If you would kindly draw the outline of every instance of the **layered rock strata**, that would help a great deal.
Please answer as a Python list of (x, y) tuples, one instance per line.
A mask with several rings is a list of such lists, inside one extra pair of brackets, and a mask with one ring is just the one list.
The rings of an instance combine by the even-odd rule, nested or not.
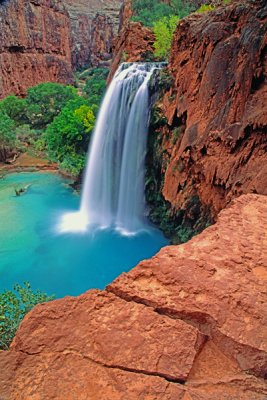
[[(155, 86), (160, 88), (162, 95), (153, 109), (149, 140), (147, 185), (147, 199), (151, 206), (151, 215), (154, 222), (159, 223), (166, 232), (165, 225), (171, 226), (172, 233), (178, 226), (180, 230), (175, 240), (183, 241), (216, 220), (218, 213), (234, 198), (244, 193), (267, 194), (267, 154), (266, 150), (267, 116), (267, 88), (266, 84), (267, 68), (267, 8), (265, 0), (232, 1), (228, 6), (217, 7), (214, 11), (201, 14), (194, 14), (184, 19), (178, 24), (173, 40), (168, 68)], [(130, 22), (126, 17), (114, 50), (114, 55), (109, 82), (121, 61), (137, 61), (149, 59), (149, 55), (153, 50), (153, 33), (147, 29)]]
[(21, 95), (25, 94), (27, 88), (36, 84), (47, 81), (66, 83), (72, 82), (72, 74), (70, 44), (69, 40), (70, 36), (70, 28), (68, 15), (61, 1), (57, 0), (7, 0), (0, 3), (0, 98), (12, 93)]
[(245, 195), (236, 200), (231, 207), (221, 212), (217, 223), (184, 245), (166, 247), (150, 260), (144, 261), (130, 272), (121, 276), (104, 291), (90, 291), (77, 298), (69, 297), (38, 306), (25, 318), (9, 351), (0, 353), (0, 395), (2, 399), (79, 399), (156, 400), (212, 400), (216, 399), (265, 400), (267, 389), (262, 378), (266, 374), (267, 348), (266, 316), (267, 240), (265, 228), (267, 221), (267, 198), (259, 195)]
[(265, 1), (238, 1), (226, 7), (221, 7), (203, 15), (194, 15), (180, 22), (174, 36), (168, 70), (170, 77), (173, 81), (158, 105), (161, 112), (163, 121), (160, 127), (152, 132), (160, 143), (159, 153), (164, 162), (159, 179), (162, 183), (161, 192), (164, 198), (170, 205), (174, 215), (184, 210), (185, 215), (181, 220), (184, 226), (190, 225), (193, 231), (198, 226), (204, 227), (209, 220), (216, 219), (219, 212), (236, 197), (244, 193), (252, 193), (267, 194), (267, 154), (266, 150), (267, 118), (267, 7)]
[(98, 66), (106, 66), (108, 61), (112, 56), (111, 51), (113, 38), (117, 35), (120, 22), (120, 10), (123, 0), (64, 0), (70, 16), (71, 25), (72, 57), (72, 63), (75, 69), (82, 68), (89, 65)]

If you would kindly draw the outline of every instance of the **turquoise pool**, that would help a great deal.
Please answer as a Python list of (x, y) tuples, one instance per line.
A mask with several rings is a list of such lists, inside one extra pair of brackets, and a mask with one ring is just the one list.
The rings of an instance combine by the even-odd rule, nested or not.
[[(50, 295), (54, 294), (57, 298), (67, 295), (78, 295), (92, 288), (102, 289), (124, 271), (128, 271), (143, 259), (151, 257), (162, 247), (168, 244), (161, 232), (152, 227), (135, 236), (130, 237), (122, 236), (114, 230), (100, 230), (89, 233), (58, 234), (56, 228), (61, 215), (66, 212), (78, 210), (80, 198), (68, 185), (68, 181), (57, 174), (36, 172), (37, 173), (13, 173), (0, 180), (0, 291), (12, 288), (15, 283), (21, 284), (25, 281), (29, 281), (33, 289), (39, 289)], [(26, 193), (20, 196), (16, 196), (15, 189), (30, 185)]]

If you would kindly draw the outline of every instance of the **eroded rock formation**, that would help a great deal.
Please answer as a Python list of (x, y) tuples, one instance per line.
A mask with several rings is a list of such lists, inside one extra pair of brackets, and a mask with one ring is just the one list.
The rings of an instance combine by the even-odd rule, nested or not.
[(120, 10), (123, 0), (64, 0), (70, 16), (71, 23), (72, 57), (72, 63), (75, 69), (87, 66), (91, 64), (96, 66), (105, 64), (111, 57), (111, 52), (112, 42), (118, 31), (120, 20)]
[(0, 98), (12, 93), (15, 94), (24, 94), (27, 88), (36, 84), (47, 81), (66, 83), (72, 82), (72, 74), (70, 44), (69, 40), (70, 36), (69, 18), (63, 5), (60, 0), (7, 0), (0, 3)]
[[(202, 14), (193, 14), (180, 22), (174, 36), (168, 68), (160, 83), (163, 95), (155, 106), (156, 116), (152, 121), (149, 139), (147, 186), (147, 199), (152, 209), (151, 216), (153, 221), (160, 224), (162, 229), (169, 235), (179, 226), (180, 230), (173, 240), (183, 241), (200, 231), (216, 219), (219, 212), (236, 197), (244, 193), (267, 194), (267, 154), (266, 150), (267, 116), (267, 88), (266, 84), (267, 68), (267, 8), (265, 1), (246, 0), (241, 2), (237, 0), (226, 6), (217, 7), (214, 11)], [(116, 69), (121, 61), (143, 61), (153, 50), (153, 33), (149, 30), (129, 21), (126, 17), (114, 49), (114, 56), (109, 79), (114, 75)], [(165, 226), (171, 227), (169, 233)]]
[(130, 62), (147, 61), (154, 50), (153, 46), (155, 39), (154, 35), (151, 29), (144, 26), (139, 22), (130, 21), (133, 14), (131, 3), (131, 0), (125, 0), (121, 9), (120, 18), (120, 29), (117, 37), (113, 44), (112, 52), (113, 56), (110, 68), (110, 72), (108, 78), (108, 83), (110, 83), (117, 69), (122, 62)]
[(234, 198), (244, 193), (252, 193), (267, 194), (267, 154), (266, 150), (267, 116), (267, 10), (266, 1), (251, 1), (233, 2), (228, 7), (221, 7), (203, 15), (193, 15), (181, 21), (177, 28), (173, 41), (168, 71), (173, 81), (157, 106), (161, 111), (162, 120), (160, 126), (150, 132), (158, 143), (158, 154), (152, 155), (152, 170), (155, 159), (160, 157), (162, 161), (161, 170), (157, 175), (157, 181), (161, 180), (160, 190), (165, 200), (170, 204), (173, 215), (177, 217), (177, 223), (191, 227), (193, 232), (206, 226)]
[(139, 22), (134, 22), (128, 21), (123, 27), (115, 43), (113, 51), (114, 56), (112, 62), (108, 79), (110, 83), (114, 75), (121, 62), (146, 61), (149, 55), (153, 53), (153, 46), (155, 39), (154, 35), (149, 28), (145, 27)]
[(130, 272), (121, 276), (104, 291), (91, 291), (77, 298), (70, 297), (38, 306), (25, 318), (9, 351), (0, 353), (0, 399), (54, 399), (143, 400), (147, 399), (176, 400), (212, 400), (216, 399), (265, 400), (267, 389), (262, 378), (266, 372), (267, 352), (266, 312), (267, 246), (266, 228), (267, 218), (267, 197), (256, 195), (244, 195), (235, 201), (231, 207), (221, 212), (217, 223), (184, 245), (167, 247), (150, 260), (144, 261)]

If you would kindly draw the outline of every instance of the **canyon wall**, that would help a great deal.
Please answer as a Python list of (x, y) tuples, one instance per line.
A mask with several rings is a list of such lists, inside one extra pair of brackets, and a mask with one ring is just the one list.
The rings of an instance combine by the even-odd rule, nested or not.
[(107, 62), (112, 57), (111, 52), (113, 39), (117, 35), (120, 22), (120, 10), (123, 0), (64, 0), (65, 4), (70, 16), (71, 25), (72, 61), (74, 68), (81, 68), (90, 65), (98, 66), (101, 65), (108, 66)]
[(12, 93), (23, 95), (28, 87), (46, 81), (66, 83), (72, 82), (71, 52), (70, 45), (70, 28), (68, 15), (61, 1), (57, 0), (8, 0), (0, 2), (0, 98)]
[(226, 207), (232, 199), (244, 193), (252, 193), (267, 194), (267, 154), (266, 150), (267, 118), (267, 7), (264, 1), (236, 1), (226, 7), (219, 7), (211, 12), (200, 15), (194, 14), (180, 22), (174, 36), (168, 69), (156, 77), (154, 84), (162, 92), (153, 108), (149, 140), (147, 190), (147, 196), (151, 206), (151, 216), (153, 221), (160, 224), (163, 230), (177, 231), (175, 241), (180, 242), (188, 239), (195, 233), (200, 231), (215, 220), (219, 211)]
[[(151, 208), (151, 219), (178, 243), (185, 241), (214, 221), (220, 211), (236, 197), (244, 193), (267, 194), (267, 159), (266, 144), (267, 122), (267, 89), (266, 85), (267, 67), (267, 6), (265, 1), (246, 0), (241, 2), (237, 0), (226, 6), (219, 6), (213, 11), (200, 14), (195, 13), (184, 19), (178, 24), (173, 40), (168, 68), (156, 75), (151, 83), (151, 94), (155, 103), (152, 110), (150, 131), (148, 145), (146, 190), (147, 200)], [(126, 19), (116, 43), (109, 81), (124, 56), (128, 62), (148, 59), (153, 49), (153, 35), (150, 30)]]

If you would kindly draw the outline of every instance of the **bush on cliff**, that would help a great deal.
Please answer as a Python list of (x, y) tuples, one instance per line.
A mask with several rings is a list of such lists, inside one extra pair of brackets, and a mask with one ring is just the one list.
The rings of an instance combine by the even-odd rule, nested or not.
[(214, 10), (215, 8), (215, 6), (211, 4), (202, 4), (197, 10), (196, 12), (198, 13), (202, 13)]
[(164, 3), (159, 0), (133, 0), (133, 8), (134, 14), (132, 20), (137, 22), (140, 21), (144, 26), (152, 27), (155, 21), (165, 16), (168, 17), (172, 12), (170, 5)]
[(155, 36), (155, 40), (154, 45), (155, 51), (154, 53), (156, 57), (163, 60), (167, 59), (171, 48), (172, 38), (178, 22), (180, 17), (173, 15), (169, 17), (164, 17), (154, 23), (153, 30)]
[(183, 18), (188, 15), (195, 10), (195, 9), (189, 1), (183, 0), (172, 0), (169, 4), (161, 2), (163, 0), (133, 0), (133, 10), (134, 14), (132, 18), (133, 21), (140, 21), (144, 25), (149, 27), (153, 27), (154, 23), (163, 18), (164, 16), (169, 18), (174, 15), (178, 16), (179, 18)]
[(18, 284), (14, 286), (14, 291), (9, 291), (7, 290), (0, 294), (0, 349), (7, 350), (13, 339), (23, 318), (35, 305), (49, 301), (54, 299), (53, 295), (50, 297), (43, 293), (38, 290), (34, 291), (32, 290), (29, 283), (25, 283), (24, 287)]

